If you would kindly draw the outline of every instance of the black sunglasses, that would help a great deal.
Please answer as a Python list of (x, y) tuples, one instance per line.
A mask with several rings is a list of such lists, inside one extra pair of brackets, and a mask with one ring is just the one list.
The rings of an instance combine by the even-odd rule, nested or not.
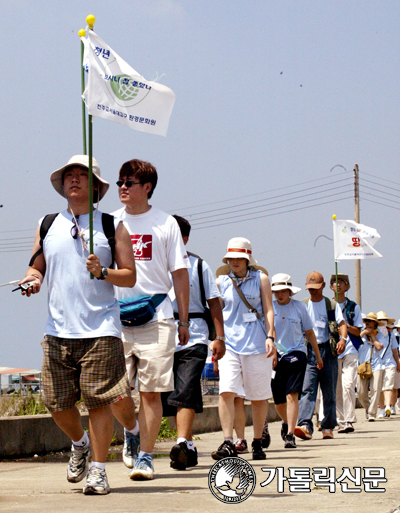
[(78, 223), (79, 221), (79, 216), (80, 215), (76, 216), (76, 222), (74, 218), (72, 219), (73, 225), (71, 229), (71, 235), (73, 239), (77, 239), (79, 232), (79, 227), (76, 223)]
[(119, 188), (123, 186), (124, 185), (128, 188), (132, 187), (132, 186), (137, 184), (141, 184), (141, 182), (134, 182), (129, 180), (125, 181), (120, 180), (116, 182), (116, 183)]

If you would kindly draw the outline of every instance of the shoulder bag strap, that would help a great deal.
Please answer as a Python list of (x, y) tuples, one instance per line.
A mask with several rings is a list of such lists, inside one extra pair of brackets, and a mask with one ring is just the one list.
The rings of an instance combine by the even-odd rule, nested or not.
[(237, 292), (239, 296), (250, 312), (254, 313), (256, 315), (257, 319), (261, 321), (261, 318), (257, 310), (249, 303), (240, 289), (233, 278), (231, 278), (233, 285)]

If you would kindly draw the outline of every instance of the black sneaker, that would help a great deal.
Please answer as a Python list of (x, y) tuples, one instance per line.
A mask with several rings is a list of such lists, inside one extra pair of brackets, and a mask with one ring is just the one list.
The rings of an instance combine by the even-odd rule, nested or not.
[(198, 457), (197, 450), (195, 447), (194, 450), (188, 449), (187, 467), (193, 467), (197, 465), (198, 463)]
[(286, 441), (286, 436), (288, 433), (288, 424), (282, 421), (281, 428), (281, 437), (283, 441)]
[(211, 455), (213, 459), (218, 461), (219, 460), (228, 457), (237, 457), (237, 452), (233, 442), (229, 441), (230, 440), (225, 440), (219, 447), (217, 451), (212, 452)]
[(268, 427), (268, 421), (266, 420), (263, 428), (262, 437), (261, 439), (262, 447), (266, 449), (270, 446), (271, 440)]
[(180, 442), (179, 444), (175, 444), (172, 448), (170, 452), (170, 460), (171, 458), (170, 467), (179, 470), (186, 470), (187, 465), (188, 461), (188, 454), (189, 450), (186, 442)]
[(286, 436), (285, 440), (285, 444), (284, 447), (287, 448), (296, 448), (297, 446), (296, 447), (295, 437), (293, 433), (288, 433)]
[(266, 455), (264, 451), (262, 449), (262, 440), (253, 440), (252, 444), (252, 448), (253, 460), (262, 460), (266, 459)]

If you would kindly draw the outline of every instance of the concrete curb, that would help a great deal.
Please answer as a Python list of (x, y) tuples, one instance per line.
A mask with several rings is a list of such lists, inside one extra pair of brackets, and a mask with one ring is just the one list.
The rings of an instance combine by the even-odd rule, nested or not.
[[(0, 459), (11, 458), (17, 458), (23, 456), (42, 455), (47, 453), (68, 450), (72, 444), (70, 440), (55, 423), (49, 414), (42, 415), (10, 417), (0, 418), (0, 438), (1, 442), (0, 453)], [(221, 430), (218, 412), (218, 405), (204, 405), (204, 411), (200, 414), (196, 414), (193, 429), (194, 434), (213, 432)], [(123, 443), (123, 427), (115, 419), (114, 426), (115, 433), (118, 443)], [(272, 422), (278, 419), (274, 404), (270, 402), (268, 420)], [(245, 403), (247, 425), (252, 425), (251, 405)], [(83, 413), (82, 418), (83, 428), (88, 429), (88, 414)], [(174, 419), (170, 417), (170, 426), (175, 427)]]

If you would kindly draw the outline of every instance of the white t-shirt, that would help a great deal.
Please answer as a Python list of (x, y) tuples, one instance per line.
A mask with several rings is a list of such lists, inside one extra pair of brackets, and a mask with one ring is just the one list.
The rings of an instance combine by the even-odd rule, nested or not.
[[(344, 352), (338, 356), (339, 359), (349, 354), (353, 354), (358, 355), (358, 352), (351, 341), (351, 340), (348, 334)], [(358, 328), (362, 328), (363, 324), (361, 312), (360, 308), (358, 304), (356, 304), (354, 311), (353, 326)], [(347, 323), (348, 321), (345, 311), (345, 302), (339, 304), (344, 318)]]
[[(143, 296), (163, 293), (167, 294), (171, 287), (171, 284), (168, 273), (183, 268), (189, 268), (190, 266), (178, 224), (172, 216), (153, 206), (144, 214), (129, 215), (123, 207), (112, 214), (122, 220), (130, 235), (132, 242), (136, 265), (137, 281), (133, 288), (123, 288), (115, 287), (117, 299), (122, 300)], [(173, 318), (173, 312), (170, 299), (168, 297), (157, 307), (156, 312), (151, 322), (163, 319)]]
[[(324, 343), (329, 341), (329, 337), (328, 318), (326, 307), (325, 296), (320, 302), (308, 301), (307, 309), (310, 316), (313, 324), (313, 328), (318, 344)], [(342, 312), (338, 304), (336, 302), (335, 315), (336, 321), (338, 325), (344, 320)]]
[[(191, 266), (189, 270), (190, 292), (189, 313), (201, 313), (205, 311), (202, 304), (198, 272), (198, 258), (192, 255), (188, 255)], [(206, 321), (201, 318), (191, 318), (189, 327), (190, 337), (188, 344), (184, 346), (179, 345), (179, 339), (176, 335), (176, 351), (184, 350), (196, 344), (202, 343), (208, 345), (208, 337), (209, 333)], [(202, 268), (203, 281), (206, 300), (221, 297), (212, 272), (207, 263), (203, 259)], [(175, 299), (172, 304), (174, 312), (178, 312), (178, 307)]]
[[(71, 230), (73, 226), (72, 216), (66, 209), (56, 217), (43, 242), (43, 251), (46, 262), (46, 276), (48, 287), (48, 307), (49, 315), (45, 330), (45, 334), (67, 339), (82, 338), (96, 338), (106, 336), (114, 336), (120, 338), (121, 332), (118, 301), (115, 299), (113, 285), (104, 280), (90, 279), (90, 274), (85, 267), (89, 252), (83, 249), (81, 238), (74, 239), (71, 235)], [(111, 250), (107, 239), (103, 232), (101, 212), (97, 212), (93, 222), (93, 232), (94, 252), (100, 259), (101, 265), (107, 267), (111, 265)], [(89, 248), (89, 214), (79, 216), (78, 224), (83, 231)], [(114, 224), (116, 229), (120, 221), (115, 219)]]
[(277, 342), (285, 346), (288, 352), (298, 351), (307, 352), (303, 332), (313, 328), (313, 324), (308, 313), (305, 303), (300, 301), (291, 299), (287, 305), (281, 305), (275, 300), (273, 301), (274, 319), (274, 324), (277, 338)]

